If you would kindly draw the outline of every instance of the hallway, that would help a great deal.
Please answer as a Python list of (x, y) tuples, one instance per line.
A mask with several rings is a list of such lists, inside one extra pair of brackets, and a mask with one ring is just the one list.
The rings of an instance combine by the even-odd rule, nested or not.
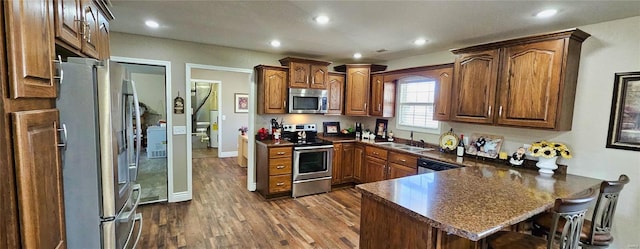
[(236, 158), (193, 158), (193, 181), (194, 193), (192, 201), (179, 203), (163, 203), (140, 206), (144, 218), (143, 233), (137, 248), (357, 248), (359, 243), (360, 194), (353, 188), (339, 189), (326, 194), (314, 195), (295, 199), (289, 198), (266, 202), (257, 193), (246, 191), (246, 168), (237, 167)]

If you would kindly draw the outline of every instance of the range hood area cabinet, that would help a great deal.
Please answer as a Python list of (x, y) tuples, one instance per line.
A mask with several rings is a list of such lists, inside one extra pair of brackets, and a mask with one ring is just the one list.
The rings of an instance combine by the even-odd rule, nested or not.
[(287, 57), (280, 60), (281, 65), (289, 68), (289, 81), (288, 86), (291, 88), (302, 88), (323, 89), (327, 89), (327, 84), (329, 79), (328, 68), (329, 62), (298, 58), (291, 57)]
[(340, 115), (343, 113), (343, 109), (345, 78), (345, 74), (341, 73), (329, 72), (329, 79), (327, 88), (328, 92), (328, 96), (329, 100), (327, 113), (324, 115)]
[(287, 105), (288, 79), (288, 68), (283, 67), (259, 65), (255, 67), (255, 69), (257, 75), (258, 83), (257, 96), (258, 94), (257, 110), (258, 114), (283, 114), (287, 113)]
[(558, 32), (532, 36), (497, 42), (460, 49), (451, 50), (457, 56), (454, 68), (456, 73), (451, 96), (451, 121), (560, 130), (571, 130), (571, 126), (581, 47), (583, 41), (591, 35), (577, 29), (571, 29)]

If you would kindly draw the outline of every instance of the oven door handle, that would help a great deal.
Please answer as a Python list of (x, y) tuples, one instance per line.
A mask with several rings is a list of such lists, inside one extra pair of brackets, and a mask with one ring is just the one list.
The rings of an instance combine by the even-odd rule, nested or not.
[(313, 152), (316, 151), (323, 151), (327, 149), (330, 149), (334, 147), (333, 145), (321, 145), (317, 146), (301, 147), (294, 147), (294, 150), (297, 151)]

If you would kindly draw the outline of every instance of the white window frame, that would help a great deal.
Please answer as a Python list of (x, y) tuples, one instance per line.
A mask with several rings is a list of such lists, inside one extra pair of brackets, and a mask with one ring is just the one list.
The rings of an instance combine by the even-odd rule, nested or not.
[[(423, 133), (436, 134), (440, 134), (441, 132), (442, 125), (440, 121), (434, 120), (437, 124), (437, 128), (429, 128), (418, 126), (412, 126), (400, 124), (400, 117), (401, 113), (400, 111), (402, 107), (401, 98), (401, 84), (413, 82), (430, 81), (438, 82), (434, 79), (430, 79), (422, 77), (416, 77), (412, 77), (404, 78), (398, 81), (396, 96), (396, 100), (398, 101), (396, 105), (396, 113), (398, 114), (395, 119), (396, 119), (396, 129), (401, 130), (419, 132)], [(434, 90), (434, 95), (436, 94)], [(435, 102), (432, 104), (435, 105)], [(435, 95), (434, 98), (435, 101)]]

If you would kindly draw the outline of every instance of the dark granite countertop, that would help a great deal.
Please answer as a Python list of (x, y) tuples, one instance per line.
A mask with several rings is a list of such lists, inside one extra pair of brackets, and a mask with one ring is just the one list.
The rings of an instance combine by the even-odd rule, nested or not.
[(552, 207), (556, 198), (571, 197), (590, 188), (598, 187), (602, 180), (573, 175), (562, 175), (544, 176), (535, 171), (511, 168), (504, 168), (482, 165), (473, 166), (389, 180), (357, 185), (357, 189), (365, 196), (371, 197), (432, 226), (471, 240), (477, 241), (501, 229), (525, 220)]
[(280, 147), (293, 146), (293, 143), (290, 142), (285, 140), (281, 140), (278, 142), (277, 142), (273, 140), (265, 140), (259, 141), (261, 140), (256, 140), (256, 143), (263, 144), (264, 146), (271, 147)]

